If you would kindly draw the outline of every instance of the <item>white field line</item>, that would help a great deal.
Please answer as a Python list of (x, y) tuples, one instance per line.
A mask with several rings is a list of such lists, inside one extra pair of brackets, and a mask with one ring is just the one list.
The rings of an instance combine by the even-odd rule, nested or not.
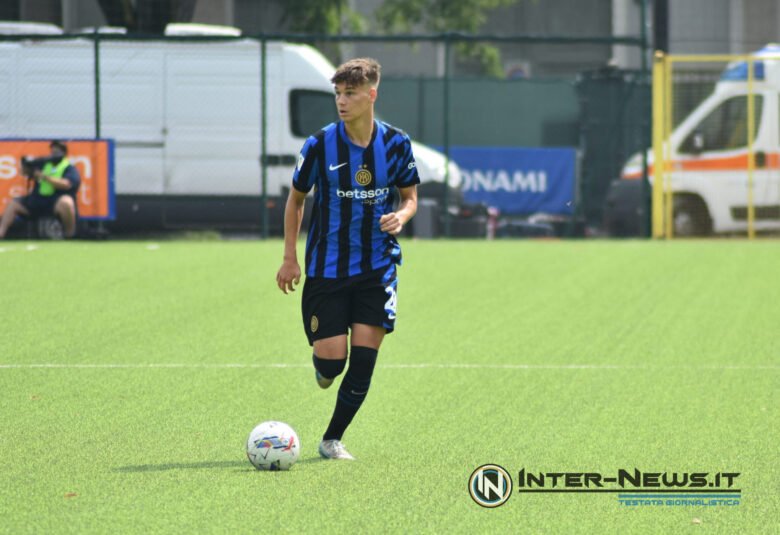
[[(407, 364), (390, 364), (379, 364), (382, 369), (446, 369), (507, 370), (780, 370), (780, 365), (734, 366), (730, 365), (676, 366), (610, 365), (566, 364), (555, 365), (515, 364), (443, 364), (429, 363)], [(28, 364), (0, 364), (0, 369), (272, 369), (292, 369), (311, 368), (311, 364), (267, 363), (107, 363), (30, 363)]]

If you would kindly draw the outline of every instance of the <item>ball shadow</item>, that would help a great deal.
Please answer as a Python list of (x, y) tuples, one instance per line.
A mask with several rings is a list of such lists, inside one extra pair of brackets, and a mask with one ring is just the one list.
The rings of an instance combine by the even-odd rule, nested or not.
[[(238, 471), (263, 471), (255, 469), (246, 459), (241, 460), (219, 461), (211, 461), (187, 463), (169, 463), (155, 464), (131, 465), (116, 467), (111, 471), (123, 473), (165, 472), (163, 471), (182, 470), (226, 469), (234, 468)], [(296, 464), (315, 464), (326, 460), (318, 456), (314, 456), (299, 459)]]
[(131, 465), (118, 467), (113, 469), (114, 472), (130, 473), (143, 472), (151, 472), (177, 470), (223, 469), (243, 466), (249, 463), (245, 460), (232, 460), (230, 461), (213, 461), (186, 463), (169, 463), (157, 464)]

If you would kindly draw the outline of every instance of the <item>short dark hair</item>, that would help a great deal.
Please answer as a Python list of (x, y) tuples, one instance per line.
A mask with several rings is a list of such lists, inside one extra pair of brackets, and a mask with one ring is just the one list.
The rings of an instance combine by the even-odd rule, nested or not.
[(61, 149), (66, 155), (68, 151), (67, 146), (63, 141), (57, 140), (52, 140), (50, 144), (50, 149), (57, 148)]
[(331, 79), (332, 84), (345, 83), (347, 86), (356, 87), (367, 83), (375, 87), (379, 84), (381, 67), (379, 63), (374, 59), (370, 58), (357, 58), (348, 61), (339, 66)]

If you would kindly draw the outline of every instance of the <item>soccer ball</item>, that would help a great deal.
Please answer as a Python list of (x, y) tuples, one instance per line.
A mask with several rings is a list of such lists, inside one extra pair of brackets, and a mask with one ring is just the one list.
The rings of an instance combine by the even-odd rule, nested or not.
[(297, 460), (300, 450), (300, 443), (296, 432), (288, 425), (282, 422), (272, 421), (266, 421), (258, 425), (253, 429), (248, 438), (246, 448), (247, 457), (254, 467), (259, 470), (288, 470)]

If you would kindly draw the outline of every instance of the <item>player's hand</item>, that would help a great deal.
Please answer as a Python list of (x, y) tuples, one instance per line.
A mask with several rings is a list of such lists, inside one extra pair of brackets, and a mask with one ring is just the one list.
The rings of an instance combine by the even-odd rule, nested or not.
[(403, 227), (403, 223), (397, 213), (392, 212), (381, 216), (379, 221), (380, 225), (380, 230), (388, 233), (392, 235), (396, 235), (400, 233)]
[(297, 261), (289, 260), (285, 260), (279, 270), (276, 276), (277, 283), (280, 289), (286, 294), (295, 290), (294, 285), (298, 285), (300, 283), (301, 273), (300, 267)]
[(43, 174), (41, 169), (35, 169), (33, 172), (33, 178), (37, 181), (42, 181), (45, 177)]

